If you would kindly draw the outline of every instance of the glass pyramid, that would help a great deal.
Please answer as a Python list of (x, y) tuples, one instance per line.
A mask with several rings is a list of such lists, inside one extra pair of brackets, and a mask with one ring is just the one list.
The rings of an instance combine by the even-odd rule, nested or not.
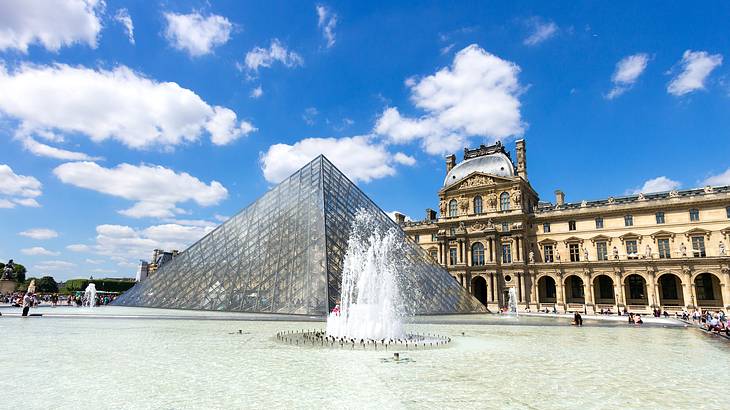
[[(399, 227), (354, 184), (323, 156), (319, 156), (243, 210), (161, 267), (154, 274), (119, 297), (113, 304), (127, 306), (315, 315), (326, 315), (339, 300), (343, 262), (354, 213), (362, 208), (373, 212), (384, 225)], [(416, 313), (428, 314), (484, 312), (484, 306), (470, 295), (417, 244), (408, 241), (409, 253), (406, 274), (421, 303)]]

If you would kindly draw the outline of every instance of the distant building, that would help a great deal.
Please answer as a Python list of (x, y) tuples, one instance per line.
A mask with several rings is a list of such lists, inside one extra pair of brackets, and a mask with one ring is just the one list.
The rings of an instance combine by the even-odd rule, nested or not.
[(166, 251), (158, 249), (154, 249), (151, 260), (149, 262), (145, 261), (141, 261), (139, 270), (137, 274), (136, 281), (141, 282), (150, 276), (152, 276), (161, 266), (175, 258), (179, 254), (178, 250)]
[(514, 288), (519, 308), (593, 312), (604, 309), (646, 312), (656, 308), (670, 311), (698, 307), (730, 310), (730, 259), (727, 248), (730, 237), (730, 187), (726, 186), (616, 197), (568, 204), (562, 191), (555, 191), (555, 203), (541, 202), (527, 177), (526, 148), (524, 139), (516, 142), (517, 165), (501, 144), (464, 150), (464, 160), (457, 164), (455, 155), (446, 156), (446, 178), (438, 192), (440, 215), (428, 208), (424, 220), (407, 223), (402, 215), (395, 215), (404, 230), (464, 287), (489, 308), (495, 309), (507, 306), (510, 288)]

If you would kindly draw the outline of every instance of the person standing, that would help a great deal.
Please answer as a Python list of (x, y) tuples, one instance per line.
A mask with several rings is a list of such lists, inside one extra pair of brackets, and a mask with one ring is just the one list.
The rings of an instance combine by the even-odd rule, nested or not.
[(27, 317), (30, 308), (33, 303), (33, 299), (31, 293), (27, 292), (23, 298), (23, 302), (22, 307), (23, 307), (22, 314), (23, 317)]

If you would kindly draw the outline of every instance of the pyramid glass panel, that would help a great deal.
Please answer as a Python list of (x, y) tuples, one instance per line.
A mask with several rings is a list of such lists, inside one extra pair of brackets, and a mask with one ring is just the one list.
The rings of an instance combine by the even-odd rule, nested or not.
[[(158, 269), (154, 274), (128, 291), (114, 302), (118, 305), (170, 308), (317, 315), (325, 315), (339, 301), (343, 261), (354, 215), (358, 209), (364, 208), (375, 214), (382, 224), (403, 231), (356, 186), (324, 157), (320, 156), (265, 194), (255, 202)], [(409, 242), (410, 251), (407, 260), (408, 296), (421, 301), (418, 313), (460, 313), (484, 311), (484, 307), (470, 295), (424, 251), (414, 243)]]

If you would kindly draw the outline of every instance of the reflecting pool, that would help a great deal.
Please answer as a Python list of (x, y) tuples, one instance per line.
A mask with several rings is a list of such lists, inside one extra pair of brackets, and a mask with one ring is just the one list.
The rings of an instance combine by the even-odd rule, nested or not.
[(599, 408), (722, 408), (727, 402), (727, 378), (730, 371), (730, 345), (724, 340), (680, 327), (631, 327), (616, 323), (608, 327), (587, 321), (583, 328), (570, 327), (566, 319), (534, 318), (505, 319), (490, 316), (420, 318), (409, 330), (452, 336), (452, 343), (446, 348), (421, 351), (401, 351), (402, 362), (383, 361), (393, 352), (326, 349), (279, 344), (273, 336), (280, 331), (324, 328), (324, 321), (295, 321), (276, 315), (252, 317), (240, 314), (109, 307), (90, 309), (58, 308), (35, 309), (32, 313), (46, 313), (44, 317), (22, 319), (8, 315), (17, 309), (0, 309), (0, 361), (5, 371), (0, 383), (3, 400), (15, 397), (24, 408), (276, 408)]

